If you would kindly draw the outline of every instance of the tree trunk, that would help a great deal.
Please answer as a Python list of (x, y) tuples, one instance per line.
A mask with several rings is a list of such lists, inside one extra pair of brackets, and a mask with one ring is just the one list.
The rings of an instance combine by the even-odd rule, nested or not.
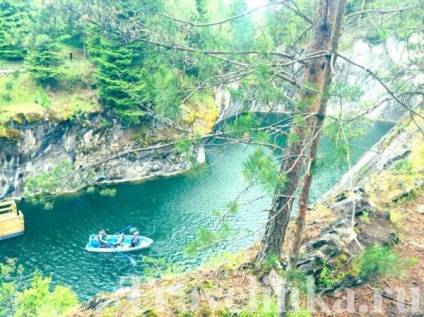
[(341, 31), (342, 21), (346, 4), (346, 0), (338, 0), (336, 15), (331, 34), (329, 53), (327, 54), (324, 69), (323, 79), (322, 80), (320, 90), (320, 99), (318, 112), (312, 123), (313, 129), (310, 152), (306, 164), (306, 173), (304, 177), (300, 194), (299, 201), (298, 217), (295, 226), (291, 254), (289, 264), (289, 268), (296, 268), (303, 235), (303, 230), (306, 219), (307, 209), (309, 201), (309, 194), (314, 174), (312, 170), (316, 160), (318, 152), (320, 137), (322, 133), (323, 125), (325, 118), (329, 95), (329, 89), (331, 85), (332, 77), (332, 70), (335, 64), (336, 56), (338, 45), (341, 35)]
[[(322, 85), (326, 59), (327, 58), (323, 57), (312, 60), (306, 65), (303, 78), (303, 87), (299, 94), (297, 107), (294, 111), (294, 116), (301, 116), (306, 119), (306, 127), (298, 126), (294, 125), (291, 129), (290, 133), (298, 136), (297, 140), (289, 142), (285, 155), (285, 159), (282, 164), (279, 172), (286, 175), (287, 179), (286, 184), (284, 188), (277, 188), (275, 192), (265, 234), (262, 240), (260, 250), (256, 260), (263, 260), (267, 255), (274, 254), (280, 256), (284, 242), (286, 230), (290, 219), (292, 206), (298, 186), (300, 182), (302, 168), (307, 153), (306, 144), (307, 137), (311, 134), (312, 127), (319, 108), (319, 89)], [(311, 39), (309, 49), (309, 54), (328, 50), (330, 40), (331, 30), (334, 19), (337, 0), (320, 0), (316, 12), (316, 16), (312, 30)]]
[(87, 58), (87, 54), (86, 41), (86, 37), (84, 33), (83, 38), (83, 59), (86, 60)]

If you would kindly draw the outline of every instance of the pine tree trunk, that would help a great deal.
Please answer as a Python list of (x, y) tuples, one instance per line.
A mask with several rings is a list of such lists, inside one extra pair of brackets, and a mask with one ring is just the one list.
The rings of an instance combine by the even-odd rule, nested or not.
[(87, 58), (87, 54), (86, 41), (86, 37), (84, 34), (83, 39), (83, 59), (86, 60)]
[(313, 166), (317, 158), (320, 139), (322, 132), (329, 96), (329, 89), (331, 85), (332, 77), (332, 70), (335, 64), (336, 56), (338, 45), (341, 35), (341, 31), (342, 21), (346, 4), (346, 0), (338, 0), (336, 15), (332, 28), (329, 51), (331, 53), (326, 55), (323, 78), (321, 83), (319, 107), (317, 114), (312, 123), (313, 129), (310, 152), (307, 159), (305, 176), (303, 177), (303, 181), (299, 199), (299, 207), (298, 216), (294, 231), (291, 254), (289, 264), (289, 268), (295, 268), (298, 260), (303, 234), (304, 225), (306, 220), (307, 209), (309, 201), (309, 195), (314, 173)]
[[(286, 231), (290, 218), (294, 197), (300, 182), (302, 166), (305, 161), (307, 150), (305, 147), (308, 136), (312, 133), (312, 129), (319, 107), (319, 89), (322, 85), (326, 59), (324, 56), (310, 61), (305, 68), (303, 79), (303, 87), (299, 94), (298, 101), (299, 99), (298, 107), (295, 111), (294, 115), (300, 115), (307, 119), (307, 127), (300, 127), (292, 126), (290, 133), (295, 133), (298, 137), (296, 142), (289, 142), (285, 155), (285, 159), (282, 164), (279, 172), (286, 175), (287, 179), (286, 186), (282, 189), (277, 189), (275, 192), (265, 234), (262, 240), (260, 250), (256, 260), (261, 260), (271, 254), (280, 255), (283, 247)], [(316, 12), (309, 49), (309, 54), (328, 50), (330, 40), (331, 30), (334, 19), (337, 0), (320, 0)]]

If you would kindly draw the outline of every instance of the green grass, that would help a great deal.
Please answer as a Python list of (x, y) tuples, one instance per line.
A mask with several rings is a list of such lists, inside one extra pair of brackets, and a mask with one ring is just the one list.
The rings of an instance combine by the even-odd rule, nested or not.
[(62, 67), (63, 76), (60, 77), (58, 87), (54, 89), (50, 89), (39, 86), (34, 82), (29, 73), (9, 74), (10, 75), (0, 77), (0, 125), (11, 119), (20, 122), (19, 115), (23, 115), (28, 121), (34, 121), (42, 119), (48, 111), (53, 116), (59, 121), (71, 118), (77, 114), (98, 112), (99, 108), (97, 92), (90, 88), (94, 80), (92, 64), (86, 61), (74, 62), (67, 61)]

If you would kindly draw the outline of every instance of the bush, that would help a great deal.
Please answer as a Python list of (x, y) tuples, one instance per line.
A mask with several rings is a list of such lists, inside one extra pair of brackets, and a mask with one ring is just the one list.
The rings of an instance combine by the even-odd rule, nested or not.
[(13, 82), (11, 81), (7, 81), (5, 84), (6, 91), (7, 90), (11, 90), (13, 87)]
[(49, 108), (50, 108), (51, 103), (49, 99), (42, 89), (40, 88), (38, 91), (37, 95), (35, 99), (35, 103), (39, 104), (43, 107), (48, 109)]
[(15, 80), (16, 79), (19, 77), (20, 73), (21, 72), (17, 69), (13, 71), (12, 76)]
[(12, 98), (10, 94), (8, 93), (2, 93), (0, 96), (1, 96), (1, 100), (2, 99), (6, 102), (8, 102), (12, 100)]
[(377, 244), (370, 247), (363, 251), (358, 258), (357, 263), (359, 272), (358, 275), (361, 279), (368, 280), (372, 279), (380, 275), (397, 276), (402, 276), (416, 263), (416, 259), (403, 258), (400, 256), (392, 249), (387, 246)]
[(13, 316), (17, 317), (24, 316), (62, 316), (67, 314), (73, 308), (78, 306), (78, 302), (76, 294), (72, 293), (69, 288), (61, 286), (56, 286), (51, 292), (50, 288), (51, 278), (43, 278), (39, 272), (36, 271), (29, 284), (26, 282), (28, 278), (23, 275), (23, 270), (22, 266), (16, 266), (14, 262), (9, 259), (8, 264), (0, 264), (0, 316)]
[(411, 162), (407, 159), (402, 159), (394, 164), (394, 168), (395, 174), (400, 174), (411, 175), (413, 171), (413, 166)]

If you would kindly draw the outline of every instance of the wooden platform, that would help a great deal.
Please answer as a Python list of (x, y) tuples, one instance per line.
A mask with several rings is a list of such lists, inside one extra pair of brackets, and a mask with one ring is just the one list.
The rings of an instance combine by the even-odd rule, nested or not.
[(17, 210), (16, 203), (13, 201), (5, 201), (0, 203), (0, 241), (6, 239), (12, 238), (24, 234), (24, 219), (23, 215), (21, 211)]

